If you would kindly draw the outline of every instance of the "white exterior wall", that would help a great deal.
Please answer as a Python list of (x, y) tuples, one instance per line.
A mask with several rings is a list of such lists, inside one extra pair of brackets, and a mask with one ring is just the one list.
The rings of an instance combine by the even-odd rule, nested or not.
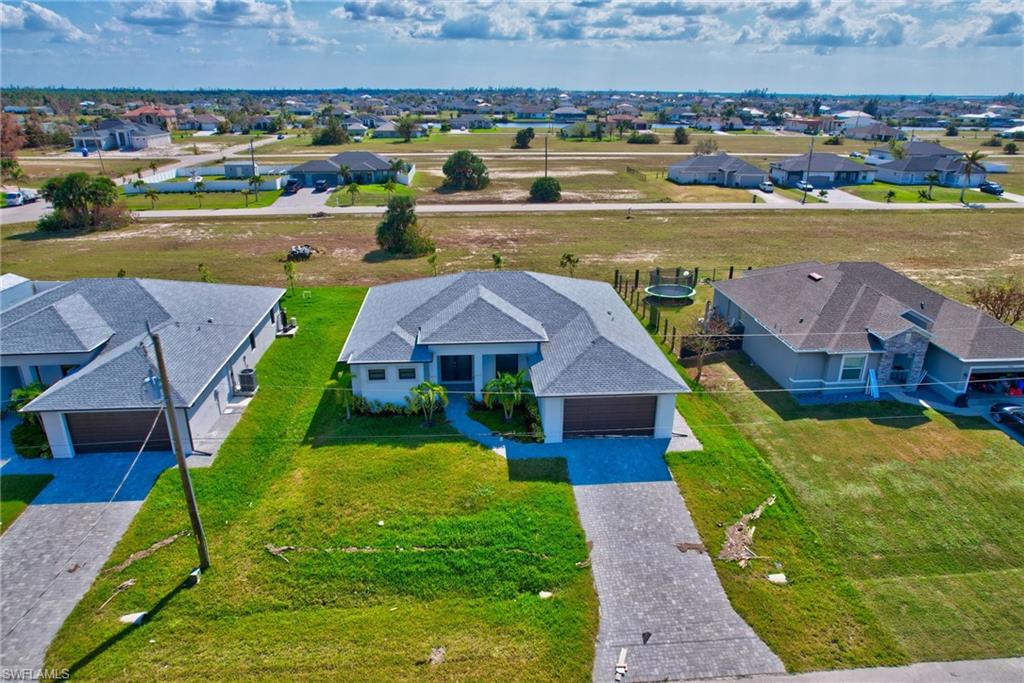
[[(426, 363), (401, 363), (359, 364), (351, 366), (354, 393), (372, 401), (378, 401), (389, 403), (404, 404), (411, 389), (426, 379)], [(408, 368), (415, 369), (416, 373), (415, 379), (400, 380), (398, 375), (401, 368)], [(369, 370), (385, 370), (385, 380), (369, 380)]]
[(63, 413), (47, 412), (39, 414), (54, 458), (69, 458), (74, 457), (75, 453)]
[(541, 416), (542, 426), (545, 436), (545, 443), (561, 443), (563, 440), (563, 422), (564, 398), (560, 397), (544, 397), (538, 399), (538, 404)]
[(657, 401), (655, 417), (654, 434), (654, 438), (671, 438), (673, 422), (675, 411), (676, 394), (662, 394), (657, 396)]

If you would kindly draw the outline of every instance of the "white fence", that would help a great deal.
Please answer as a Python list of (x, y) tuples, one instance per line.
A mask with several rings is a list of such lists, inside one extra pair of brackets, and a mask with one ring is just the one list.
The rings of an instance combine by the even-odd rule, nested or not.
[[(196, 182), (186, 180), (179, 182), (147, 182), (140, 188), (130, 184), (124, 186), (125, 194), (143, 194), (152, 189), (160, 193), (186, 193), (194, 191)], [(217, 180), (203, 181), (203, 192), (234, 192), (254, 189), (247, 178), (236, 180)], [(271, 191), (281, 189), (286, 181), (286, 176), (274, 176), (263, 180), (259, 185), (259, 191)]]

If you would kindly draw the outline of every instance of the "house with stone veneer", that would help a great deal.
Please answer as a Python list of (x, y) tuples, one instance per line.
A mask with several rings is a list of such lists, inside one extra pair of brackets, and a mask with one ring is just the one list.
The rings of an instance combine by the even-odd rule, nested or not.
[(981, 390), (1008, 390), (1024, 373), (1024, 333), (978, 310), (947, 298), (876, 262), (844, 262), (829, 264), (814, 261), (752, 271), (737, 279), (715, 282), (713, 306), (728, 322), (742, 328), (742, 350), (781, 386), (793, 392), (823, 392), (856, 396), (868, 391), (873, 380), (883, 393), (887, 389), (912, 391), (923, 387), (949, 400)]

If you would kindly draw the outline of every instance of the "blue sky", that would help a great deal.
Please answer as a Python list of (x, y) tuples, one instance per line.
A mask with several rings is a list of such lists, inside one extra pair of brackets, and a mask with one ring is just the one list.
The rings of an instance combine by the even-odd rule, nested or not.
[(181, 0), (41, 2), (2, 0), (0, 6), (0, 79), (5, 85), (132, 86), (163, 88), (230, 87), (238, 88), (552, 86), (568, 89), (639, 89), (732, 91), (760, 87), (779, 92), (997, 94), (1024, 90), (1024, 0), (653, 0), (646, 2), (595, 0), (552, 2), (496, 0), (352, 0), (339, 3), (259, 0)]

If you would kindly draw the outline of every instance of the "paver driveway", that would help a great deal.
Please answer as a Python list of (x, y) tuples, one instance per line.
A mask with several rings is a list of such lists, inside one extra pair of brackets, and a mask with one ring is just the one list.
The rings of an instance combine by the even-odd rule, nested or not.
[[(1, 475), (49, 473), (55, 477), (0, 538), (0, 668), (5, 676), (12, 676), (7, 672), (40, 668), (47, 648), (68, 615), (90, 586), (137, 512), (159, 473), (175, 463), (171, 453), (144, 453), (113, 502), (106, 506), (131, 463), (134, 454), (88, 455), (66, 460), (26, 460), (16, 457), (3, 463)], [(5, 443), (4, 458), (10, 457)], [(65, 562), (71, 571), (61, 569)]]
[[(625, 683), (737, 676), (785, 672), (783, 664), (731, 607), (708, 555), (694, 551), (681, 552), (675, 544), (701, 542), (682, 497), (663, 459), (669, 439), (625, 438), (572, 439), (560, 444), (520, 444), (486, 436), (488, 430), (465, 416), (464, 400), (453, 399), (447, 414), (458, 430), (499, 451), (503, 445), (507, 459), (565, 456), (582, 526), (591, 545), (591, 565), (600, 604), (600, 623), (593, 674), (594, 681), (613, 681), (621, 649), (627, 648)], [(680, 416), (673, 431), (690, 432)]]

